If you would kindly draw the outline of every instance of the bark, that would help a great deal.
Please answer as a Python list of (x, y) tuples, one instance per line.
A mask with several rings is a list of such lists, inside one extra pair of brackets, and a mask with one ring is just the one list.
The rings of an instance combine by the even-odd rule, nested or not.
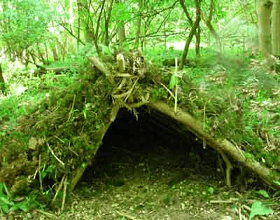
[(274, 0), (272, 8), (272, 21), (271, 25), (272, 41), (272, 54), (275, 56), (280, 57), (280, 0)]
[(139, 9), (137, 23), (137, 28), (135, 40), (135, 47), (138, 48), (139, 48), (140, 35), (141, 31), (141, 26), (142, 16), (143, 0), (139, 0)]
[(202, 18), (208, 28), (210, 32), (216, 40), (219, 40), (219, 36), (215, 30), (211, 23), (212, 21), (213, 14), (214, 2), (215, 1), (211, 0), (210, 3), (209, 14), (207, 20), (202, 14)]
[[(200, 56), (200, 32), (201, 34), (200, 30), (199, 25), (196, 31), (195, 29), (196, 45), (196, 55), (199, 56)], [(191, 17), (184, 3), (184, 0), (180, 0), (180, 4), (189, 22), (191, 26), (193, 26), (193, 22)]]
[(0, 90), (1, 92), (2, 90), (3, 94), (6, 94), (6, 89), (5, 82), (3, 77), (3, 73), (1, 63), (0, 66)]
[(183, 124), (185, 127), (199, 138), (207, 143), (211, 147), (221, 154), (225, 154), (233, 159), (243, 166), (246, 167), (256, 174), (266, 182), (271, 188), (280, 190), (280, 186), (274, 182), (280, 180), (280, 173), (273, 171), (257, 162), (252, 159), (248, 160), (242, 153), (239, 149), (226, 139), (222, 140), (217, 140), (203, 131), (203, 127), (201, 123), (197, 121), (190, 115), (186, 113), (181, 110), (177, 110), (176, 114), (174, 114), (174, 108), (170, 107), (166, 104), (161, 102), (153, 102), (148, 104), (151, 108), (156, 110)]
[(270, 18), (272, 6), (272, 4), (270, 1), (264, 0), (259, 0), (257, 5), (258, 25), (259, 44), (260, 50), (267, 58), (271, 52), (271, 41)]
[(109, 46), (110, 41), (109, 38), (109, 23), (111, 18), (111, 14), (114, 1), (115, 0), (111, 0), (110, 3), (110, 4), (106, 11), (105, 24), (104, 22), (105, 31), (104, 29), (105, 33), (105, 40), (104, 44), (107, 46)]
[(185, 63), (189, 48), (189, 46), (196, 31), (196, 30), (199, 26), (199, 25), (201, 18), (201, 10), (200, 8), (201, 4), (201, 0), (197, 0), (195, 1), (196, 5), (196, 19), (192, 27), (185, 45), (184, 50), (182, 55), (181, 60), (179, 67), (179, 69), (183, 69)]
[(196, 48), (195, 46), (196, 56), (199, 57), (200, 55), (200, 38), (201, 28), (199, 26), (199, 24), (195, 34), (196, 40)]

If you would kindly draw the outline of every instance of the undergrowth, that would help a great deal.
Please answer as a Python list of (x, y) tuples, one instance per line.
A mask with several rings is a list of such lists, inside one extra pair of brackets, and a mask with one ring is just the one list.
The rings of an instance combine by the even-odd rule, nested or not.
[[(27, 196), (37, 188), (36, 197), (40, 203), (56, 206), (51, 200), (56, 192), (55, 186), (59, 185), (65, 175), (69, 175), (78, 168), (90, 163), (101, 142), (102, 130), (109, 120), (112, 106), (111, 94), (114, 88), (103, 75), (81, 61), (78, 74), (67, 72), (60, 75), (49, 73), (40, 78), (29, 75), (18, 78), (21, 73), (17, 72), (17, 77), (10, 80), (10, 95), (1, 99), (0, 118), (0, 155), (0, 183), (6, 183), (10, 193), (8, 201), (24, 192)], [(178, 106), (192, 114), (197, 120), (202, 122), (204, 130), (215, 137), (221, 139), (226, 138), (244, 151), (246, 157), (255, 159), (271, 168), (279, 169), (280, 165), (279, 145), (280, 133), (279, 117), (280, 113), (279, 77), (265, 69), (258, 60), (241, 56), (235, 56), (226, 53), (222, 55), (214, 51), (203, 49), (200, 58), (195, 57), (194, 52), (190, 51), (188, 66), (180, 72), (182, 76), (178, 83)], [(174, 101), (170, 94), (174, 92), (174, 88), (167, 88), (174, 73), (174, 67), (160, 69), (163, 59), (173, 59), (181, 53), (173, 49), (160, 48), (152, 51), (146, 51), (146, 59), (151, 61), (146, 78), (139, 81), (136, 88), (139, 89), (141, 83), (146, 86), (151, 93), (150, 100), (163, 100), (174, 106)], [(12, 83), (23, 86), (20, 94), (15, 91), (18, 86), (12, 87)], [(8, 207), (14, 207), (13, 203), (8, 203)], [(58, 66), (62, 66), (66, 63), (59, 63)], [(58, 200), (63, 198), (59, 193)]]

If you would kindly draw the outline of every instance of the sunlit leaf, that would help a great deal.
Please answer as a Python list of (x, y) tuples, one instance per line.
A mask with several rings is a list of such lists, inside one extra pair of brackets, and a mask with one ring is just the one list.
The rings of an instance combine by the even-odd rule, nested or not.
[(250, 220), (253, 219), (254, 216), (261, 215), (268, 215), (273, 213), (272, 209), (271, 208), (266, 206), (261, 203), (263, 202), (257, 201), (253, 203), (251, 207), (251, 212), (249, 218)]
[(261, 195), (265, 198), (269, 198), (270, 197), (268, 193), (264, 190), (260, 190), (256, 192), (257, 194)]
[(212, 194), (214, 193), (214, 188), (213, 187), (209, 187), (208, 190), (209, 193)]
[(172, 75), (169, 83), (169, 88), (172, 89), (177, 85), (178, 85), (179, 80), (178, 79), (175, 75)]

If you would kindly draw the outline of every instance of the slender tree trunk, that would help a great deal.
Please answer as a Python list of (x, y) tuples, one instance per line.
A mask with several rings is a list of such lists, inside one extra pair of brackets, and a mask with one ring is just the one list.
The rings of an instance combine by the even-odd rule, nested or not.
[(189, 46), (196, 31), (199, 26), (199, 25), (201, 18), (201, 10), (200, 8), (201, 4), (201, 0), (195, 0), (196, 8), (196, 19), (192, 27), (185, 45), (184, 50), (182, 55), (181, 60), (179, 67), (179, 69), (183, 69), (186, 59), (186, 58), (188, 54)]
[(196, 38), (196, 48), (195, 46), (196, 56), (199, 57), (200, 57), (200, 37), (201, 29), (199, 25), (199, 23), (195, 34)]
[(3, 73), (1, 63), (0, 66), (0, 91), (2, 91), (4, 95), (5, 93), (6, 95), (6, 87), (5, 82), (3, 77)]
[(139, 48), (139, 44), (141, 31), (141, 27), (142, 13), (143, 4), (143, 0), (139, 0), (139, 8), (137, 24), (137, 28), (135, 40), (135, 47), (138, 48)]
[(257, 8), (258, 20), (258, 27), (259, 43), (260, 51), (266, 56), (268, 56), (271, 52), (271, 37), (270, 22), (270, 18), (272, 6), (272, 2), (271, 2), (267, 0), (258, 0)]
[(113, 6), (114, 0), (111, 0), (110, 3), (110, 4), (106, 11), (107, 11), (107, 16), (106, 16), (104, 25), (105, 27), (105, 39), (104, 44), (107, 46), (109, 46), (110, 41), (109, 38), (109, 24), (111, 17), (112, 8)]
[[(196, 31), (195, 29), (195, 34), (194, 32), (196, 39), (196, 49), (195, 47), (196, 55), (199, 56), (200, 56), (200, 29), (199, 25)], [(182, 8), (188, 20), (190, 25), (193, 26), (193, 21), (188, 11), (186, 6), (185, 5), (184, 0), (181, 0), (179, 1)]]
[(272, 41), (272, 54), (275, 56), (280, 57), (280, 0), (274, 0), (274, 2), (272, 8), (272, 21), (271, 25)]

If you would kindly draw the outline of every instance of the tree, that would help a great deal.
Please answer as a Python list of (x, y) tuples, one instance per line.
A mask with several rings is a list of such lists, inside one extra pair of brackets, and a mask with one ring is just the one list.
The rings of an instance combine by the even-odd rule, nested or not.
[(261, 51), (265, 56), (269, 58), (270, 53), (274, 56), (280, 57), (280, 5), (280, 1), (278, 0), (271, 1), (269, 0), (259, 0), (257, 5), (258, 23), (259, 45)]
[(272, 20), (271, 24), (272, 40), (272, 54), (275, 56), (280, 57), (280, 0), (274, 0), (272, 8)]
[(2, 66), (0, 63), (0, 91), (1, 91), (5, 94), (6, 93), (6, 89), (5, 82), (3, 76)]
[(271, 42), (270, 38), (271, 36), (270, 21), (270, 17), (272, 6), (272, 2), (267, 0), (258, 0), (257, 10), (258, 18), (258, 26), (259, 42), (259, 46), (262, 53), (267, 56), (267, 55), (271, 53)]
[(48, 30), (48, 25), (51, 23), (53, 14), (49, 7), (41, 1), (29, 0), (15, 1), (6, 1), (6, 0), (2, 2), (3, 11), (0, 15), (3, 19), (1, 19), (0, 26), (2, 33), (2, 41), (7, 54), (12, 60), (16, 58), (20, 59), (23, 63), (27, 64), (30, 62), (36, 63), (36, 58), (45, 63), (47, 62), (47, 58), (42, 54), (47, 53), (44, 48), (43, 50), (42, 44), (46, 43), (47, 40), (51, 38), (51, 34)]
[(137, 29), (135, 39), (135, 47), (138, 48), (139, 46), (139, 42), (140, 38), (141, 28), (142, 16), (141, 16), (143, 8), (143, 0), (139, 0), (139, 12), (137, 22)]
[[(195, 34), (197, 29), (199, 28), (199, 24), (201, 19), (201, 0), (195, 0), (196, 10), (196, 19), (194, 23), (193, 24), (187, 39), (185, 45), (184, 50), (181, 57), (181, 61), (179, 67), (181, 69), (183, 68), (185, 63), (189, 48), (190, 42), (191, 44), (192, 39)], [(180, 1), (181, 6), (184, 8), (184, 2), (182, 1)]]

